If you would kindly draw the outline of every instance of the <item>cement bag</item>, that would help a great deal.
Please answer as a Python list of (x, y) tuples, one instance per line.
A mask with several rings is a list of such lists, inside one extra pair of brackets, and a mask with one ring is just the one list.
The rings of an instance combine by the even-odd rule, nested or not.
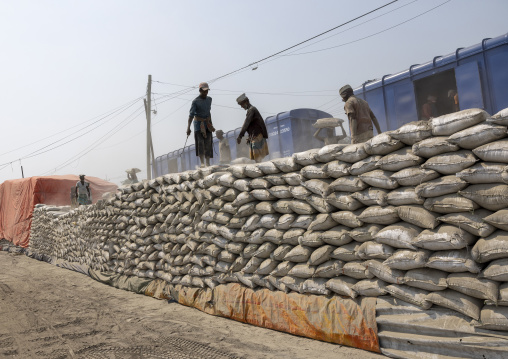
[(339, 178), (332, 182), (329, 186), (329, 193), (334, 192), (355, 192), (363, 190), (369, 186), (356, 176), (345, 176)]
[(348, 145), (344, 144), (330, 144), (332, 145), (327, 145), (321, 148), (318, 152), (315, 158), (320, 162), (326, 163), (330, 162), (334, 160), (336, 155), (345, 147)]
[(233, 188), (229, 188), (229, 189), (224, 192), (224, 193), (220, 198), (221, 200), (229, 202), (233, 202), (236, 198), (241, 192)]
[(452, 273), (465, 272), (478, 273), (480, 272), (480, 268), (477, 263), (475, 263), (467, 249), (462, 249), (458, 250), (454, 250), (440, 251), (436, 252), (430, 256), (427, 263), (427, 267), (436, 269)]
[(379, 243), (386, 244), (394, 248), (417, 249), (412, 245), (412, 241), (419, 235), (422, 230), (418, 227), (404, 222), (399, 222), (383, 228), (374, 235), (374, 240)]
[(313, 193), (318, 195), (322, 197), (325, 197), (328, 191), (329, 187), (329, 186), (332, 182), (332, 180), (322, 179), (312, 179), (301, 183), (307, 189)]
[(238, 254), (242, 253), (247, 244), (243, 243), (228, 242), (226, 245), (226, 249), (231, 253)]
[(288, 275), (293, 277), (302, 278), (310, 278), (314, 276), (316, 266), (310, 266), (307, 264), (299, 263), (301, 264), (297, 264), (289, 271)]
[(505, 283), (500, 283), (499, 288), (497, 299), (495, 302), (490, 300), (486, 300), (485, 303), (487, 305), (495, 305), (504, 306), (504, 307), (508, 306), (508, 282), (503, 282)]
[(293, 211), (291, 207), (292, 200), (288, 199), (281, 199), (271, 204), (272, 208), (277, 212), (283, 214), (291, 214), (294, 212)]
[(365, 150), (367, 154), (372, 155), (385, 155), (395, 151), (405, 146), (401, 141), (392, 138), (387, 132), (376, 135), (365, 143)]
[(429, 121), (432, 127), (432, 135), (437, 136), (448, 136), (470, 127), (471, 127), (484, 121), (489, 117), (488, 113), (481, 109), (468, 109), (457, 112), (448, 114), (433, 118)]
[(417, 269), (408, 270), (405, 275), (404, 280), (405, 284), (409, 286), (426, 290), (431, 291), (439, 291), (447, 289), (447, 277), (449, 274), (445, 272), (439, 270), (427, 268), (419, 268)]
[(242, 273), (246, 273), (251, 274), (255, 272), (263, 261), (263, 259), (258, 257), (251, 257), (249, 261), (242, 270)]
[[(251, 180), (249, 184), (252, 189), (269, 189), (271, 188), (273, 184), (265, 179), (265, 177), (261, 178), (256, 178)], [(283, 179), (279, 177), (281, 183), (284, 185), (286, 184), (284, 180)]]
[(473, 153), (481, 159), (486, 162), (491, 162), (508, 163), (508, 140), (504, 139), (483, 145), (473, 150)]
[(449, 194), (458, 193), (458, 191), (463, 189), (468, 186), (468, 183), (461, 179), (453, 175), (449, 175), (430, 180), (419, 185), (415, 189), (417, 196), (428, 198), (429, 197), (437, 197)]
[(478, 238), (470, 233), (460, 228), (447, 224), (442, 224), (435, 229), (427, 229), (421, 232), (417, 237), (413, 239), (412, 244), (417, 247), (435, 251), (449, 250), (454, 249), (461, 249), (474, 244)]
[(257, 287), (257, 284), (253, 283), (252, 278), (253, 275), (251, 274), (243, 274), (239, 272), (236, 272), (234, 275), (237, 277), (240, 282), (241, 283), (249, 288), (253, 289)]
[(272, 160), (272, 161), (279, 170), (286, 173), (293, 172), (300, 170), (302, 167), (300, 164), (296, 163), (294, 158), (292, 157), (286, 157), (284, 158), (280, 158)]
[(303, 293), (302, 287), (303, 283), (305, 280), (304, 278), (300, 278), (288, 276), (283, 276), (280, 280), (285, 286), (291, 290), (299, 293)]
[(508, 108), (506, 108), (498, 112), (490, 118), (487, 119), (487, 122), (501, 125), (508, 126)]
[(250, 202), (252, 202), (256, 200), (256, 198), (249, 192), (241, 192), (237, 197), (232, 203), (233, 206), (238, 207), (239, 207)]
[(417, 195), (414, 186), (407, 187), (401, 187), (393, 190), (387, 193), (386, 197), (386, 201), (388, 205), (396, 206), (409, 205), (421, 205), (424, 203), (424, 199)]
[(404, 147), (383, 157), (377, 162), (381, 170), (396, 172), (409, 167), (420, 165), (424, 160), (424, 159), (420, 157), (413, 154), (410, 148)]
[(298, 238), (304, 234), (306, 230), (302, 228), (291, 228), (284, 233), (282, 244), (298, 245)]
[(447, 283), (449, 288), (461, 293), (480, 299), (490, 300), (496, 302), (498, 298), (499, 286), (499, 282), (486, 279), (477, 278), (477, 274), (467, 273), (453, 273), (448, 276)]
[(357, 218), (364, 223), (381, 224), (387, 225), (395, 223), (400, 221), (398, 214), (397, 208), (392, 206), (381, 207), (379, 206), (370, 206), (363, 210), (361, 214)]
[(365, 265), (364, 262), (356, 261), (354, 262), (349, 262), (345, 263), (342, 270), (342, 274), (349, 277), (357, 279), (371, 279), (373, 276), (369, 274), (368, 270), (367, 270)]
[(273, 206), (273, 204), (276, 202), (272, 201), (262, 201), (264, 202), (260, 202), (256, 203), (255, 208), (255, 213), (263, 215), (276, 213), (276, 211)]
[(272, 258), (268, 258), (263, 261), (255, 272), (256, 274), (263, 275), (267, 275), (271, 273), (278, 265), (281, 262), (271, 259)]
[(459, 191), (459, 194), (464, 197), (472, 200), (481, 206), (491, 211), (495, 211), (503, 209), (507, 207), (508, 199), (508, 185), (502, 184), (478, 184), (476, 185), (471, 185), (463, 190)]
[(363, 242), (358, 248), (357, 251), (357, 255), (362, 259), (386, 259), (390, 257), (394, 252), (394, 248), (386, 244), (378, 243), (374, 241)]
[(357, 294), (352, 288), (357, 282), (357, 279), (349, 277), (342, 277), (338, 278), (333, 278), (327, 281), (325, 285), (326, 288), (340, 295), (347, 296), (352, 298), (356, 298)]
[(312, 192), (302, 185), (297, 185), (299, 186), (290, 186), (289, 188), (292, 195), (295, 199), (298, 199), (305, 200)]
[(307, 165), (300, 170), (300, 174), (307, 179), (321, 179), (328, 178), (328, 176), (326, 172), (325, 173), (326, 168), (326, 164), (322, 163), (319, 164)]
[(282, 230), (288, 230), (293, 222), (296, 220), (297, 216), (294, 214), (282, 214), (284, 215), (280, 216), (277, 222), (274, 226), (275, 229)]
[(417, 251), (402, 249), (404, 250), (398, 250), (391, 256), (383, 262), (383, 264), (393, 269), (406, 270), (421, 268), (425, 267), (427, 261), (429, 256), (429, 252), (424, 250)]
[(311, 255), (313, 251), (314, 250), (310, 247), (299, 245), (295, 246), (292, 250), (288, 252), (284, 258), (284, 261), (289, 261), (297, 263), (300, 263), (307, 262)]
[(422, 289), (414, 288), (402, 285), (392, 284), (385, 287), (385, 291), (394, 297), (408, 303), (413, 304), (425, 310), (429, 309), (433, 304), (425, 299), (429, 293), (428, 291)]
[(455, 291), (450, 289), (448, 289), (443, 291), (430, 293), (426, 298), (426, 300), (432, 303), (455, 311), (479, 321), (480, 316), (480, 312), (483, 305), (482, 301), (480, 300)]
[(345, 228), (348, 232), (349, 237), (358, 242), (364, 242), (374, 240), (375, 236), (380, 230), (384, 228), (384, 225), (372, 224), (366, 224), (362, 226), (352, 229)]
[(458, 145), (447, 141), (448, 137), (444, 136), (440, 137), (432, 137), (416, 143), (412, 146), (412, 150), (415, 155), (426, 158), (430, 158), (437, 155), (445, 153), (452, 152), (459, 150), (460, 148)]
[(308, 230), (313, 231), (318, 231), (331, 229), (337, 225), (337, 222), (335, 222), (330, 214), (326, 214), (322, 213), (324, 214), (318, 214), (313, 222), (309, 225)]
[(249, 192), (251, 189), (250, 184), (250, 180), (244, 179), (238, 179), (233, 183), (233, 187), (239, 191), (244, 192)]
[(295, 265), (296, 263), (285, 261), (283, 262), (279, 263), (277, 267), (271, 272), (271, 275), (278, 277), (282, 277), (286, 276), (289, 272)]
[(306, 215), (316, 213), (317, 211), (315, 208), (308, 203), (304, 201), (300, 200), (294, 200), (290, 201), (289, 205), (292, 211), (298, 214)]
[(457, 194), (451, 194), (447, 195), (433, 198), (428, 198), (424, 203), (424, 207), (430, 211), (438, 213), (445, 213), (472, 212), (480, 207), (479, 205), (469, 199), (463, 197)]
[(286, 254), (290, 252), (294, 247), (293, 245), (287, 244), (281, 244), (271, 253), (270, 258), (271, 258), (278, 261), (283, 261)]
[(357, 250), (361, 244), (362, 243), (354, 242), (354, 241), (341, 246), (333, 251), (330, 258), (337, 259), (347, 262), (356, 261), (360, 258), (357, 254)]
[(485, 217), (484, 221), (496, 227), (505, 231), (508, 231), (508, 209), (504, 209), (496, 212)]
[(338, 160), (350, 163), (354, 163), (359, 161), (369, 156), (365, 151), (365, 144), (363, 143), (358, 144), (352, 144), (345, 147), (335, 156)]
[(265, 233), (267, 232), (267, 229), (263, 228), (259, 228), (254, 231), (248, 236), (245, 239), (245, 243), (256, 244), (261, 244), (265, 242), (264, 238), (263, 238)]
[(480, 316), (480, 320), (482, 323), (481, 328), (493, 330), (508, 331), (508, 307), (484, 306), (481, 311)]
[(440, 177), (439, 173), (433, 170), (424, 169), (419, 167), (408, 167), (410, 168), (403, 169), (393, 174), (392, 174), (391, 178), (395, 179), (401, 186), (416, 186), (439, 177)]
[(260, 201), (269, 201), (277, 199), (277, 197), (276, 197), (270, 193), (271, 192), (265, 189), (255, 189), (250, 192), (250, 193), (254, 198)]
[(405, 272), (397, 269), (393, 269), (376, 260), (368, 260), (365, 264), (370, 274), (386, 282), (394, 284), (404, 284), (404, 278)]
[(266, 243), (261, 244), (258, 248), (253, 254), (254, 257), (258, 257), (264, 259), (269, 258), (271, 253), (277, 248), (277, 245), (273, 243), (269, 242), (264, 242)]
[(343, 225), (347, 227), (354, 228), (359, 227), (363, 225), (363, 222), (359, 219), (359, 215), (363, 212), (360, 210), (356, 210), (358, 211), (341, 211), (332, 213), (332, 218), (338, 223)]
[(460, 150), (459, 151), (437, 155), (427, 160), (422, 166), (422, 168), (431, 169), (445, 175), (455, 174), (475, 164), (477, 159), (470, 150)]
[[(356, 199), (366, 206), (387, 206), (387, 196), (388, 190), (379, 188), (374, 188), (370, 187), (362, 191), (356, 192), (351, 195), (352, 198)], [(333, 192), (336, 193), (338, 192)]]
[(456, 144), (463, 148), (468, 149), (474, 149), (485, 144), (490, 143), (503, 138), (507, 136), (507, 128), (504, 126), (495, 125), (486, 123), (477, 125), (462, 131), (453, 134), (447, 139), (451, 143)]
[(467, 182), (472, 184), (493, 183), (503, 183), (503, 173), (507, 164), (503, 164), (488, 162), (481, 162), (472, 166), (457, 173), (456, 176), (461, 179)]
[(298, 239), (299, 244), (304, 246), (311, 247), (317, 247), (321, 246), (325, 244), (320, 235), (323, 232), (313, 231), (306, 231), (303, 236)]
[(479, 209), (471, 213), (453, 213), (438, 217), (438, 221), (445, 223), (452, 224), (463, 229), (476, 236), (483, 237), (487, 237), (495, 231), (495, 227), (491, 226), (485, 219), (493, 212), (483, 209)]
[(258, 227), (259, 220), (261, 219), (261, 215), (257, 214), (253, 214), (248, 218), (242, 228), (243, 231), (253, 231), (257, 229)]
[(318, 237), (325, 243), (335, 246), (341, 246), (351, 242), (352, 240), (349, 234), (349, 228), (342, 226), (337, 226), (320, 233), (318, 231)]
[(318, 162), (315, 158), (319, 150), (320, 149), (311, 149), (306, 151), (293, 154), (294, 161), (298, 164), (304, 166), (316, 164)]
[(344, 263), (343, 261), (337, 260), (329, 260), (317, 266), (315, 273), (315, 277), (326, 278), (332, 278), (338, 276), (342, 274), (342, 270)]
[(325, 285), (328, 279), (322, 278), (315, 278), (311, 279), (306, 279), (302, 285), (302, 292), (307, 293), (319, 295), (323, 295), (327, 296), (330, 295), (330, 290), (326, 288), (326, 286)]
[(323, 213), (329, 213), (335, 210), (335, 208), (327, 202), (326, 198), (324, 198), (318, 195), (314, 194), (312, 194), (306, 198), (306, 202), (308, 203), (318, 211), (318, 212)]
[(256, 212), (256, 206), (258, 202), (251, 202), (241, 206), (238, 208), (236, 216), (239, 217), (246, 217), (250, 216)]
[(287, 186), (275, 186), (273, 187), (272, 187), (268, 190), (271, 195), (278, 199), (285, 199), (292, 198), (293, 196), (290, 191), (290, 188)]
[(359, 176), (362, 181), (373, 187), (377, 187), (390, 190), (399, 187), (398, 183), (395, 179), (391, 178), (392, 172), (381, 170), (374, 170), (363, 174)]
[(324, 128), (334, 128), (340, 126), (344, 121), (344, 120), (336, 118), (321, 118), (323, 119), (318, 119), (314, 124), (313, 122), (312, 126), (319, 129)]
[(232, 174), (233, 173), (226, 173), (222, 175), (217, 179), (217, 183), (222, 186), (231, 187), (236, 179)]
[(479, 277), (497, 281), (502, 282), (508, 282), (508, 258), (501, 258), (503, 259), (498, 259), (491, 262), (482, 272)]
[(209, 190), (214, 196), (219, 197), (223, 195), (226, 191), (228, 188), (224, 186), (216, 185), (214, 185), (210, 187)]
[(404, 143), (411, 146), (417, 142), (421, 141), (427, 138), (432, 136), (432, 129), (430, 125), (429, 121), (416, 121), (408, 123), (402, 126), (398, 129), (390, 133), (390, 136), (395, 139), (399, 140)]
[(413, 224), (419, 227), (423, 228), (434, 229), (438, 224), (437, 218), (439, 216), (427, 210), (421, 206), (413, 205), (406, 206), (401, 206), (397, 208), (398, 216), (404, 221), (408, 223)]
[(266, 175), (275, 174), (280, 173), (280, 171), (274, 163), (270, 161), (265, 161), (267, 162), (262, 162), (257, 164), (258, 168)]
[(334, 178), (339, 178), (341, 177), (350, 175), (349, 170), (350, 164), (345, 162), (335, 160), (331, 162), (327, 163), (325, 170), (328, 176)]
[(336, 247), (329, 245), (324, 245), (314, 250), (311, 255), (308, 261), (309, 266), (310, 265), (317, 266), (329, 260), (330, 259), (330, 255)]
[(381, 280), (377, 279), (365, 279), (356, 283), (352, 288), (358, 295), (368, 297), (375, 297), (384, 295), (388, 292), (385, 289), (386, 283)]
[(299, 186), (303, 180), (303, 178), (301, 174), (300, 173), (296, 173), (292, 172), (294, 173), (287, 173), (283, 175), (282, 176), (282, 177), (288, 185), (293, 186)]
[(225, 174), (227, 172), (218, 172), (210, 174), (203, 178), (203, 183), (206, 188), (208, 188), (212, 186), (217, 184), (218, 178)]
[(311, 215), (301, 215), (296, 218), (296, 220), (291, 224), (291, 228), (296, 228), (307, 229), (315, 218), (315, 216)]
[(347, 192), (333, 192), (326, 197), (327, 202), (333, 206), (339, 209), (349, 211), (354, 211), (360, 208), (364, 207), (363, 203), (352, 197), (351, 193)]
[(471, 254), (473, 259), (477, 262), (481, 263), (485, 263), (496, 259), (503, 258), (508, 258), (508, 232), (498, 230), (489, 236), (485, 238), (480, 238), (476, 243), (472, 250)]
[(379, 167), (377, 163), (383, 157), (379, 155), (373, 155), (375, 156), (370, 156), (366, 158), (351, 165), (349, 169), (349, 173), (354, 176), (357, 176), (367, 172), (373, 171)]

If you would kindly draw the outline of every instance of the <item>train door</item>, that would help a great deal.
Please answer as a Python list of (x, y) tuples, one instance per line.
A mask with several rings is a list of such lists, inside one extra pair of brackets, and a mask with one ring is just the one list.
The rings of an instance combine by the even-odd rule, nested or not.
[[(422, 78), (413, 82), (417, 106), (418, 119), (426, 119), (423, 115), (428, 112), (428, 109), (435, 113), (434, 117), (458, 111), (454, 106), (454, 94), (456, 94), (458, 89), (458, 82), (456, 78), (456, 68), (440, 72), (436, 74)], [(458, 98), (460, 103), (462, 101), (460, 91)], [(429, 108), (424, 112), (424, 106)], [(430, 98), (434, 97), (435, 101)]]

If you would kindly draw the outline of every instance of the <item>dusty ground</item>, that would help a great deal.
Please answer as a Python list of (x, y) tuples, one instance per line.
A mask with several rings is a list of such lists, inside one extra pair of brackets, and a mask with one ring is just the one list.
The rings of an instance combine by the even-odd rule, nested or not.
[(208, 358), (234, 358), (357, 358), (366, 359), (383, 357), (365, 351), (299, 337), (204, 314), (198, 310), (113, 288), (95, 281), (89, 277), (20, 255), (0, 251), (0, 358)]

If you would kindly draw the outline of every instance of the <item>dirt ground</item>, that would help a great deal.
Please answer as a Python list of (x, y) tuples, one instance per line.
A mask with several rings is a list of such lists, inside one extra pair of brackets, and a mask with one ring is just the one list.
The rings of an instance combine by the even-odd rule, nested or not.
[(195, 309), (113, 288), (95, 281), (87, 276), (19, 255), (0, 251), (0, 358), (227, 358), (359, 358), (366, 359), (383, 357), (366, 351), (294, 336), (205, 314)]

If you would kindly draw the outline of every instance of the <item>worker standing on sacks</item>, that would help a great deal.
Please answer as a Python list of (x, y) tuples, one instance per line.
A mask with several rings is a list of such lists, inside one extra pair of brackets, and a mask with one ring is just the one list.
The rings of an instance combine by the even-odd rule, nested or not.
[(245, 93), (237, 97), (237, 102), (241, 107), (247, 111), (245, 120), (237, 140), (237, 144), (240, 144), (243, 136), (247, 132), (249, 136), (247, 142), (250, 148), (250, 159), (254, 160), (258, 163), (269, 154), (268, 146), (267, 142), (268, 136), (267, 130), (263, 118), (257, 108), (251, 105), (249, 100)]
[(373, 123), (379, 135), (381, 130), (377, 119), (370, 108), (368, 104), (365, 100), (358, 98), (354, 95), (353, 90), (350, 85), (345, 85), (339, 91), (340, 95), (345, 103), (344, 109), (348, 117), (349, 121), (351, 137), (351, 143), (354, 144), (365, 142), (374, 137), (373, 130)]

